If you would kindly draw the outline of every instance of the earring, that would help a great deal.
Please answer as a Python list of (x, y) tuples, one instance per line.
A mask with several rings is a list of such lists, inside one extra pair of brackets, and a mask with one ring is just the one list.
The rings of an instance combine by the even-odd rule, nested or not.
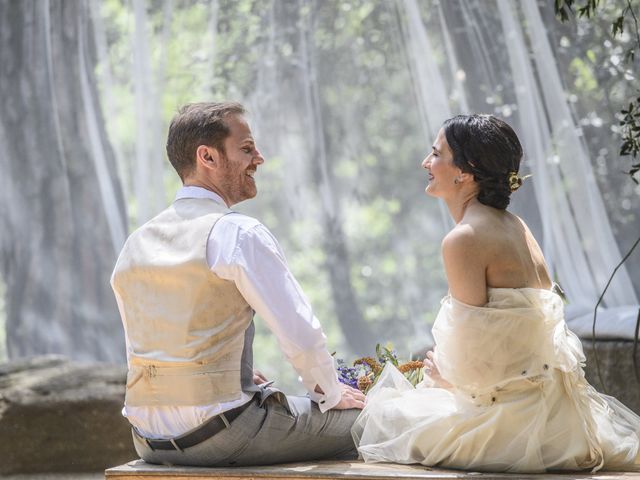
[(460, 180), (457, 178), (454, 179), (454, 184), (457, 184), (455, 185), (459, 184)]

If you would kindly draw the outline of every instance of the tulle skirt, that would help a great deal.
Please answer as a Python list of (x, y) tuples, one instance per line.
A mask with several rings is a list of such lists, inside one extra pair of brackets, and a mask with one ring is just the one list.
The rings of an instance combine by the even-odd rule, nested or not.
[(586, 382), (580, 370), (569, 373), (554, 369), (545, 376), (516, 380), (485, 394), (473, 397), (454, 389), (429, 387), (429, 378), (415, 389), (394, 366), (387, 365), (375, 387), (368, 393), (366, 406), (351, 429), (359, 451), (365, 462), (390, 462), (497, 472), (543, 472), (547, 470), (637, 470), (640, 462), (640, 418), (614, 398), (599, 394)]

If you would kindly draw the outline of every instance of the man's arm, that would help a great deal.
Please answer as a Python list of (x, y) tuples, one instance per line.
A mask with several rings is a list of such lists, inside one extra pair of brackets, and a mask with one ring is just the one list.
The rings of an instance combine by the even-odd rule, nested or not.
[(326, 339), (319, 322), (300, 286), (288, 268), (285, 258), (276, 240), (266, 227), (255, 220), (241, 215), (230, 214), (218, 221), (211, 234), (208, 246), (208, 260), (213, 272), (220, 277), (234, 282), (243, 296), (255, 311), (262, 317), (276, 337), (283, 352), (299, 374), (312, 399), (317, 402), (322, 412), (332, 408), (362, 408), (364, 398), (360, 392), (346, 387), (338, 382), (333, 358), (329, 354), (326, 347)]

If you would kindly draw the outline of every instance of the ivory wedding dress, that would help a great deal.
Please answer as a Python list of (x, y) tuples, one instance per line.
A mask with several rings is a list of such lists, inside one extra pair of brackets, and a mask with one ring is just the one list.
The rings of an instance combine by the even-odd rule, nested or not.
[(367, 396), (366, 406), (354, 425), (352, 432), (360, 453), (366, 462), (419, 463), (425, 465), (477, 470), (516, 472), (541, 472), (546, 470), (615, 469), (637, 469), (640, 462), (640, 418), (614, 398), (600, 394), (585, 380), (583, 368), (585, 359), (580, 341), (565, 325), (562, 299), (552, 291), (528, 288), (489, 288), (489, 301), (485, 307), (468, 306), (449, 296), (444, 298), (432, 332), (436, 341), (435, 360), (441, 375), (453, 386), (439, 389), (428, 376), (415, 389), (394, 366), (387, 364), (380, 379)]

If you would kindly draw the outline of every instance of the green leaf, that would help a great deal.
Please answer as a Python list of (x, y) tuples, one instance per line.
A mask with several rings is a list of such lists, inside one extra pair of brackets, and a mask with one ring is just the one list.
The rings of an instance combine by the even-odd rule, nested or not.
[(612, 34), (614, 37), (619, 34), (622, 34), (624, 31), (624, 16), (619, 16), (612, 24)]
[(578, 9), (578, 13), (579, 17), (581, 17), (585, 16), (588, 18), (590, 18), (595, 15), (596, 10), (600, 0), (588, 0), (586, 4), (582, 7)]
[(569, 12), (572, 12), (572, 8), (573, 0), (555, 0), (554, 6), (556, 17), (557, 15), (562, 23), (563, 23), (569, 20)]

